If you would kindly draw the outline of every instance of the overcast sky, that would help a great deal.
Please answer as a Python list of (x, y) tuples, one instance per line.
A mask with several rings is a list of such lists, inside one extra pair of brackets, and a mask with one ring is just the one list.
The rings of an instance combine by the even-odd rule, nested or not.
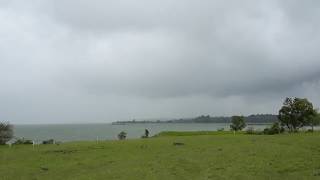
[(271, 113), (276, 114), (286, 96), (306, 97), (318, 108), (320, 104), (320, 1), (316, 0), (263, 0), (240, 1), (236, 0), (156, 0), (28, 0), (0, 0), (0, 121), (9, 121), (13, 123), (69, 123), (106, 122), (144, 118), (169, 118), (192, 117), (204, 114), (215, 116), (240, 114), (247, 115), (257, 113)]

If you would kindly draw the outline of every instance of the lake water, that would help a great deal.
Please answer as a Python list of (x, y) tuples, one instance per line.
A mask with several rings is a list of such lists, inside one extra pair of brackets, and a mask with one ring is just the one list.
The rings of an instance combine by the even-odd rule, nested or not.
[[(107, 140), (116, 139), (119, 132), (123, 131), (127, 132), (127, 138), (140, 138), (144, 134), (144, 130), (147, 129), (149, 130), (151, 136), (156, 134), (162, 131), (200, 131), (215, 130), (223, 128), (228, 131), (230, 124), (222, 123), (148, 123), (146, 124), (126, 124), (122, 125), (102, 124), (75, 124), (53, 125), (14, 125), (14, 132), (16, 137), (22, 137), (34, 140), (38, 142), (49, 139), (53, 139), (64, 142), (67, 141), (95, 140), (98, 138), (100, 140)], [(247, 125), (258, 129), (262, 129), (271, 125), (261, 124), (256, 124), (252, 125)]]

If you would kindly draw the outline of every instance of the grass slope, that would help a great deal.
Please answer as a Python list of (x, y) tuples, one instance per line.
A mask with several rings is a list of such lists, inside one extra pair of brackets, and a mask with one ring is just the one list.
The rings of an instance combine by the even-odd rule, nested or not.
[[(241, 179), (245, 180), (252, 179), (320, 179), (320, 133), (276, 135), (254, 135), (214, 133), (201, 133), (208, 135), (190, 136), (198, 133), (183, 133), (167, 132), (155, 138), (119, 141), (91, 142), (75, 142), (58, 145), (41, 145), (34, 148), (29, 145), (19, 145), (11, 147), (5, 146), (0, 146), (0, 180), (39, 179), (72, 179), (76, 180), (99, 179), (150, 180), (157, 179), (161, 180), (180, 179), (200, 180), (211, 179)], [(186, 145), (174, 146), (173, 142), (180, 142)]]

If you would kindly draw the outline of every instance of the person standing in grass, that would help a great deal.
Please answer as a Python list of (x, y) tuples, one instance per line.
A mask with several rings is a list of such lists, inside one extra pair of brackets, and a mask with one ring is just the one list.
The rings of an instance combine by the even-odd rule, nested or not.
[(148, 129), (145, 129), (145, 137), (148, 138), (149, 137), (149, 133)]

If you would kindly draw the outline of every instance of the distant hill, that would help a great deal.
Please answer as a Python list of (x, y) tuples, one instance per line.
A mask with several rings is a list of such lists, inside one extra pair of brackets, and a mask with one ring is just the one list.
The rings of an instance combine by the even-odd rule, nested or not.
[[(113, 124), (121, 124), (140, 123), (231, 123), (231, 118), (233, 117), (227, 116), (228, 117), (223, 116), (219, 117), (212, 117), (208, 115), (203, 115), (193, 118), (186, 118), (167, 120), (145, 120), (119, 121), (111, 123)], [(245, 116), (246, 123), (272, 123), (277, 121), (278, 120), (277, 115), (267, 114), (255, 114), (257, 115), (253, 115)]]

